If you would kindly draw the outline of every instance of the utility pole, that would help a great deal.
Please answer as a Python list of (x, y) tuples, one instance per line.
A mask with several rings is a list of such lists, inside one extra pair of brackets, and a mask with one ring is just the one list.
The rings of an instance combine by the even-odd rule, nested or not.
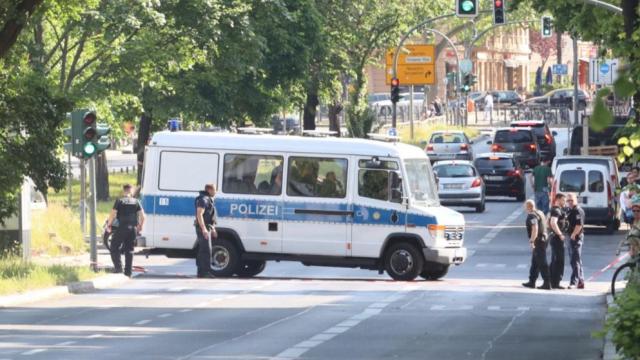
[[(577, 126), (579, 121), (578, 98), (579, 92), (578, 83), (579, 79), (578, 74), (579, 69), (578, 62), (578, 41), (577, 34), (572, 35), (573, 45), (573, 81), (574, 85), (573, 104), (573, 123)], [(589, 122), (587, 116), (583, 117), (582, 130), (582, 155), (589, 155)]]
[(410, 139), (413, 140), (414, 138), (414, 113), (413, 109), (414, 103), (413, 99), (414, 95), (414, 85), (411, 85), (410, 88), (409, 114), (410, 126)]

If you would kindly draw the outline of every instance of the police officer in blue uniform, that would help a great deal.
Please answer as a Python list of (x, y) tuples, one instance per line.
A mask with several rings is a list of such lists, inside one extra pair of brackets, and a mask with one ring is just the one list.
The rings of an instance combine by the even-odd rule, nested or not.
[(107, 223), (107, 231), (111, 233), (113, 222), (117, 219), (119, 224), (113, 236), (110, 249), (111, 257), (116, 273), (122, 273), (121, 253), (124, 253), (125, 257), (124, 275), (130, 277), (132, 274), (132, 265), (134, 245), (137, 234), (141, 232), (145, 219), (144, 211), (138, 200), (132, 196), (132, 186), (126, 183), (123, 187), (124, 196), (116, 200)]
[(206, 184), (204, 191), (201, 191), (195, 201), (196, 219), (194, 223), (197, 237), (198, 248), (196, 256), (197, 278), (210, 278), (214, 277), (211, 267), (212, 260), (211, 255), (211, 241), (217, 238), (217, 233), (215, 229), (216, 219), (216, 214), (214, 200), (216, 190), (214, 184)]

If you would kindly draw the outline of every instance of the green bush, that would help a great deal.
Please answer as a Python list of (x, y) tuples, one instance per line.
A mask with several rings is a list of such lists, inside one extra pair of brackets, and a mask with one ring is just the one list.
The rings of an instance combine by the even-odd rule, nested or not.
[(612, 331), (612, 340), (615, 345), (617, 352), (626, 359), (640, 359), (640, 277), (636, 270), (629, 281), (626, 288), (621, 295), (616, 297), (615, 302), (617, 306), (610, 307), (610, 315), (607, 321), (606, 328)]

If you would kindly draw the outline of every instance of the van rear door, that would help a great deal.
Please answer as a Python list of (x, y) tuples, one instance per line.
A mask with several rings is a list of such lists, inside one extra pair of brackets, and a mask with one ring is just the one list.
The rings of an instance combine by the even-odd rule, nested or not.
[(579, 203), (584, 207), (595, 208), (608, 207), (608, 197), (607, 193), (609, 184), (606, 178), (608, 173), (604, 167), (598, 166), (587, 166), (581, 167), (559, 169), (559, 192), (563, 192), (577, 193)]

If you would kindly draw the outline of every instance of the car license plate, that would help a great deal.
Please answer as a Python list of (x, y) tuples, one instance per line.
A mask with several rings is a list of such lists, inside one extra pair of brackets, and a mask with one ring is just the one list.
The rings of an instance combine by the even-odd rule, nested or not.
[(459, 189), (463, 189), (463, 184), (444, 184), (443, 187), (444, 189), (449, 190)]
[(504, 177), (502, 176), (485, 176), (485, 179), (491, 181), (498, 181), (503, 180)]

